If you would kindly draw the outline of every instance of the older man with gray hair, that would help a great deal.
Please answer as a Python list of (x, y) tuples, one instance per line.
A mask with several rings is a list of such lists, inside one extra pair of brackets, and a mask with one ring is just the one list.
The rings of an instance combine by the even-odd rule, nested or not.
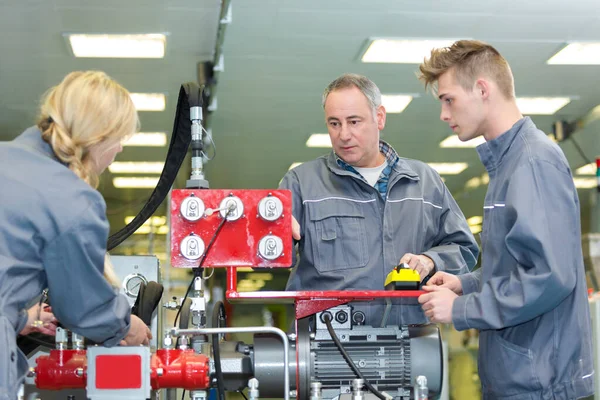
[[(422, 280), (439, 270), (457, 274), (469, 272), (476, 263), (479, 250), (461, 211), (436, 171), (423, 162), (399, 157), (395, 150), (380, 138), (380, 131), (384, 129), (386, 116), (379, 88), (368, 78), (354, 74), (345, 74), (330, 83), (323, 95), (325, 119), (333, 149), (331, 153), (292, 169), (284, 176), (280, 188), (291, 189), (293, 198), (294, 238), (297, 242), (299, 257), (287, 285), (287, 290), (383, 290), (386, 276), (398, 263), (406, 263), (418, 272)], [(402, 325), (428, 322), (417, 304), (392, 308), (387, 323)], [(353, 304), (355, 311), (364, 311), (367, 325), (379, 326), (384, 312), (384, 301)]]

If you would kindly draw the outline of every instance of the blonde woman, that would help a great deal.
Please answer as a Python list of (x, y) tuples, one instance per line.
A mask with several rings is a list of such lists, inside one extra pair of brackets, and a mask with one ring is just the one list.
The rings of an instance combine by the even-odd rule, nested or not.
[(33, 322), (31, 314), (24, 309), (25, 305), (45, 288), (49, 288), (53, 313), (65, 327), (106, 346), (147, 344), (151, 336), (149, 330), (139, 318), (131, 315), (127, 300), (116, 292), (104, 277), (106, 246), (109, 228), (105, 212), (105, 202), (96, 188), (99, 176), (122, 150), (121, 142), (138, 129), (138, 117), (128, 92), (121, 86), (102, 72), (72, 72), (44, 96), (37, 125), (28, 129), (11, 142), (0, 143), (0, 400), (16, 399), (18, 387), (27, 368), (26, 359), (17, 349), (15, 337)]

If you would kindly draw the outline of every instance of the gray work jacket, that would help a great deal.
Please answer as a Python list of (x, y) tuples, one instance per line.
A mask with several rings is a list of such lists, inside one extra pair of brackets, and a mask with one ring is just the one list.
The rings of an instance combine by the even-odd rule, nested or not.
[[(458, 274), (469, 272), (476, 263), (479, 250), (462, 213), (439, 176), (431, 167), (420, 161), (400, 158), (390, 173), (386, 200), (361, 177), (340, 167), (336, 162), (335, 153), (327, 155), (290, 170), (283, 179), (280, 187), (292, 190), (294, 216), (300, 224), (302, 237), (298, 244), (299, 259), (288, 281), (287, 290), (343, 290), (356, 289), (383, 290), (385, 278), (405, 253), (425, 254), (434, 261), (436, 269)], [(388, 324), (414, 324), (427, 322), (420, 306), (414, 301), (407, 305), (393, 307)], [(355, 309), (366, 313), (368, 325), (379, 326), (383, 315), (383, 301), (374, 301), (367, 303), (354, 303)]]
[(575, 399), (592, 394), (594, 389), (590, 316), (582, 255), (579, 200), (568, 163), (560, 148), (549, 140), (528, 118), (523, 118), (501, 136), (478, 147), (477, 151), (490, 176), (490, 181), (484, 204), (484, 218), (482, 234), (482, 267), (473, 273), (461, 276), (464, 294), (455, 301), (452, 312), (453, 322), (457, 329), (475, 328), (480, 330), (479, 369), (485, 399)]
[(105, 203), (101, 195), (55, 158), (49, 145), (42, 140), (40, 131), (33, 126), (13, 141), (0, 143), (0, 400), (15, 399), (19, 382), (26, 370), (26, 360), (16, 345), (16, 336), (24, 327), (27, 321), (26, 304), (41, 293), (44, 288), (48, 287), (54, 314), (65, 327), (94, 341), (115, 346), (128, 332), (130, 320), (130, 308), (125, 297), (116, 293), (103, 277), (104, 259), (108, 234)]

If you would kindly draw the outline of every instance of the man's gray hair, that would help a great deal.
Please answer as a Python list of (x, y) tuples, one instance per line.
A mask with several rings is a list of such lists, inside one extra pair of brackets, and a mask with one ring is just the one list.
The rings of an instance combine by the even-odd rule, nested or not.
[(358, 88), (365, 96), (372, 107), (373, 113), (375, 115), (377, 109), (381, 104), (381, 93), (378, 87), (368, 78), (364, 76), (356, 74), (346, 73), (336, 79), (327, 86), (322, 96), (322, 101), (323, 107), (325, 107), (325, 103), (328, 96), (332, 91), (354, 87)]

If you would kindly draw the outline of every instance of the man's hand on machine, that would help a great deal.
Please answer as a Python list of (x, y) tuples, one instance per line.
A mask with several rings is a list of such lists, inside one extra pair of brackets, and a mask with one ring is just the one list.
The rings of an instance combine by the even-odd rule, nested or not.
[(428, 257), (424, 255), (416, 255), (411, 253), (407, 253), (400, 259), (399, 264), (405, 263), (412, 269), (419, 273), (421, 280), (428, 276), (433, 269), (435, 265), (433, 261)]
[(298, 240), (302, 239), (301, 238), (300, 231), (300, 226), (294, 216), (292, 216), (292, 233), (293, 239)]
[(120, 343), (121, 346), (126, 346), (149, 345), (149, 341), (153, 338), (149, 328), (146, 325), (141, 319), (134, 315), (131, 315), (130, 323), (130, 327), (129, 331), (125, 337)]
[(462, 285), (460, 279), (455, 275), (447, 273), (442, 271), (438, 271), (430, 278), (423, 290), (432, 291), (431, 286), (436, 286), (446, 288), (458, 295), (463, 295)]

